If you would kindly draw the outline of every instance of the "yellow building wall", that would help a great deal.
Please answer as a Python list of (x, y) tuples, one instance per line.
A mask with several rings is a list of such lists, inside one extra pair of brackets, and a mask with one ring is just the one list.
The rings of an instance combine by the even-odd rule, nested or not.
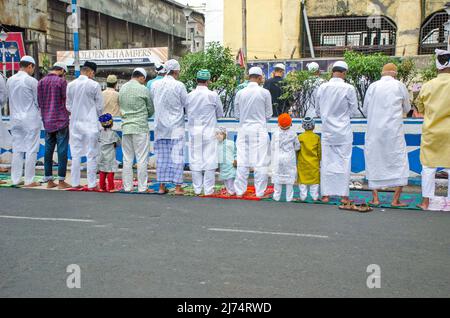
[[(260, 59), (272, 59), (276, 57), (280, 59), (290, 59), (294, 48), (296, 48), (293, 58), (300, 57), (301, 18), (300, 5), (300, 0), (247, 0), (247, 16), (248, 56), (249, 60)], [(397, 26), (397, 42), (396, 55), (403, 56), (409, 56), (418, 54), (420, 30), (422, 19), (443, 8), (447, 0), (424, 1), (420, 0), (306, 0), (306, 6), (309, 17), (352, 16), (362, 16), (383, 15), (393, 20)], [(242, 0), (224, 0), (224, 44), (230, 47), (236, 53), (242, 45)]]

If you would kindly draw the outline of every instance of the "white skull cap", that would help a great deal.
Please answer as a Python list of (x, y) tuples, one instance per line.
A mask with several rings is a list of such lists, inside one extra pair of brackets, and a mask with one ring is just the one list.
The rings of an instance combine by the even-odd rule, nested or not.
[(22, 62), (26, 62), (31, 63), (35, 65), (36, 65), (35, 59), (33, 57), (29, 56), (25, 55), (27, 56), (23, 56), (20, 61)]
[(141, 68), (136, 68), (135, 70), (134, 68), (133, 74), (134, 72), (138, 72), (141, 73), (146, 79), (147, 77), (147, 71), (146, 73), (145, 69)]
[(173, 59), (170, 59), (172, 60), (168, 60), (165, 64), (165, 67), (167, 71), (167, 72), (174, 71), (180, 71), (181, 68), (179, 62)]
[(263, 72), (261, 68), (259, 67), (251, 67), (249, 71), (249, 75), (254, 75), (263, 76)]

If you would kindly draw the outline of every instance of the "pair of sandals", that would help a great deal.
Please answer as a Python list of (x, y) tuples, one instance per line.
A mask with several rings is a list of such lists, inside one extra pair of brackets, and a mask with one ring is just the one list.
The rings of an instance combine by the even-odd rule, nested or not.
[(368, 213), (373, 211), (375, 210), (366, 203), (363, 204), (358, 206), (353, 202), (347, 202), (347, 203), (341, 205), (339, 208), (341, 210), (356, 212), (361, 213)]

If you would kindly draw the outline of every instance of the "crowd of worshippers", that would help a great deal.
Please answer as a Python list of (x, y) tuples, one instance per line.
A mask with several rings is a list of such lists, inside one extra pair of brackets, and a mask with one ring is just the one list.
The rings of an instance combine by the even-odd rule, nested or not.
[[(34, 181), (41, 126), (45, 128), (45, 182), (49, 188), (80, 188), (80, 158), (87, 157), (87, 187), (92, 190), (114, 191), (114, 173), (118, 171), (115, 148), (121, 145), (123, 152), (122, 180), (124, 192), (134, 191), (133, 164), (137, 166), (137, 192), (147, 192), (150, 133), (148, 119), (154, 115), (154, 150), (156, 157), (156, 175), (160, 194), (167, 193), (166, 184), (176, 184), (175, 194), (183, 195), (185, 128), (188, 132), (189, 163), (195, 194), (210, 195), (214, 193), (217, 169), (229, 195), (241, 197), (246, 193), (250, 171), (254, 171), (254, 182), (256, 197), (264, 197), (268, 185), (270, 172), (274, 188), (274, 200), (280, 200), (283, 186), (286, 190), (286, 201), (293, 200), (294, 186), (299, 186), (301, 200), (306, 200), (309, 194), (313, 200), (329, 201), (331, 196), (340, 196), (343, 207), (354, 208), (349, 198), (353, 136), (350, 118), (359, 105), (354, 87), (345, 82), (348, 65), (340, 60), (333, 65), (331, 79), (318, 85), (314, 92), (315, 114), (309, 114), (302, 122), (303, 133), (298, 136), (296, 132), (300, 127), (292, 127), (292, 118), (288, 113), (279, 114), (277, 127), (270, 140), (267, 122), (273, 117), (272, 96), (262, 85), (264, 78), (262, 68), (254, 67), (248, 71), (248, 83), (237, 92), (235, 99), (235, 116), (239, 123), (236, 143), (228, 137), (226, 129), (218, 126), (218, 119), (223, 117), (223, 107), (219, 95), (208, 88), (211, 78), (209, 70), (199, 70), (196, 77), (197, 86), (189, 95), (184, 84), (179, 81), (180, 65), (176, 60), (170, 60), (158, 68), (158, 77), (147, 83), (147, 71), (142, 68), (135, 68), (130, 79), (117, 93), (117, 79), (114, 75), (107, 78), (108, 87), (103, 93), (99, 83), (94, 80), (98, 65), (88, 61), (81, 67), (81, 76), (68, 84), (65, 79), (68, 67), (62, 63), (56, 63), (48, 75), (39, 82), (32, 77), (36, 64), (32, 57), (26, 56), (20, 60), (20, 71), (6, 82), (2, 77), (0, 83), (1, 105), (9, 99), (12, 148), (11, 180), (13, 184), (34, 187), (41, 185)], [(373, 190), (372, 205), (377, 206), (380, 202), (377, 189), (396, 188), (391, 205), (403, 207), (400, 197), (403, 187), (407, 185), (410, 172), (402, 118), (411, 110), (410, 97), (406, 86), (396, 79), (398, 72), (395, 64), (386, 64), (381, 71), (383, 77), (369, 87), (363, 107), (367, 120), (365, 158), (368, 187)], [(417, 101), (418, 109), (424, 116), (421, 150), (423, 201), (420, 207), (427, 210), (430, 198), (435, 196), (435, 175), (438, 168), (450, 170), (450, 51), (436, 50), (436, 60), (439, 76), (424, 84)], [(65, 182), (69, 143), (72, 158), (71, 185)], [(122, 116), (122, 138), (113, 129), (113, 116)], [(54, 180), (52, 170), (55, 147), (58, 155), (58, 185)], [(315, 115), (321, 119), (320, 137), (315, 132)], [(97, 173), (101, 179), (97, 187)]]

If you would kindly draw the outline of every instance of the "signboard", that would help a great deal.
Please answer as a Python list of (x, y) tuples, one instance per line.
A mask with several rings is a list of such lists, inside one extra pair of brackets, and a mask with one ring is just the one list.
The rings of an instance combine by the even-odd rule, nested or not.
[[(25, 55), (25, 49), (24, 44), (23, 37), (22, 33), (18, 32), (9, 32), (6, 41), (2, 45), (1, 49), (6, 48), (5, 54), (6, 64), (7, 71), (13, 71), (13, 66), (12, 62), (14, 59), (14, 71), (18, 71), (20, 67), (19, 64), (20, 59)], [(14, 56), (9, 53), (8, 48), (13, 45), (18, 49)], [(0, 51), (0, 61), (2, 61), (2, 51)], [(2, 66), (0, 72), (3, 68), (3, 63)]]
[[(163, 63), (167, 61), (168, 57), (168, 47), (161, 47), (159, 48), (148, 48), (126, 49), (95, 50), (80, 51), (80, 63), (82, 66), (84, 62), (89, 60), (100, 66), (102, 66), (148, 65), (158, 63)], [(57, 51), (57, 61), (66, 63), (69, 66), (73, 66), (74, 62), (74, 51)]]

